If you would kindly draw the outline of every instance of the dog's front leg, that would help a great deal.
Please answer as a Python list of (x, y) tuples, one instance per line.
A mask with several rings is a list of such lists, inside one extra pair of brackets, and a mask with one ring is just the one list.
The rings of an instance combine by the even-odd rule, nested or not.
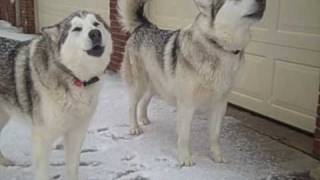
[(178, 137), (178, 154), (179, 162), (181, 166), (191, 166), (193, 165), (190, 148), (190, 134), (192, 121), (194, 112), (194, 108), (193, 105), (184, 103), (178, 103), (177, 110), (177, 128), (176, 126)]
[[(1, 136), (1, 132), (2, 130), (9, 121), (9, 117), (10, 118), (6, 112), (4, 112), (0, 107), (0, 138)], [(11, 160), (7, 159), (2, 153), (0, 148), (0, 166), (13, 166), (14, 164)]]
[(75, 127), (66, 133), (64, 137), (65, 148), (66, 168), (68, 179), (69, 180), (78, 180), (79, 178), (78, 172), (79, 168), (80, 157), (81, 147), (87, 131), (89, 122), (81, 122), (83, 123), (79, 123), (77, 127)]
[(52, 137), (49, 137), (50, 132), (49, 134), (43, 127), (33, 127), (32, 138), (32, 146), (33, 152), (32, 150), (33, 158), (33, 164), (35, 171), (35, 175), (34, 179), (37, 180), (49, 180), (49, 156), (51, 151)]
[(224, 116), (226, 112), (227, 103), (226, 100), (224, 100), (213, 104), (212, 107), (209, 120), (210, 142), (210, 155), (213, 160), (218, 163), (222, 163), (226, 161), (225, 160), (222, 154), (221, 155), (220, 144), (219, 139), (222, 121)]

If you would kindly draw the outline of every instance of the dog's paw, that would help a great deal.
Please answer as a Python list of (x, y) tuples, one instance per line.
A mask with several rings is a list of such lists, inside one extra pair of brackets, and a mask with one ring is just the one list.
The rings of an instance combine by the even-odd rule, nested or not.
[(150, 124), (151, 123), (149, 119), (147, 118), (142, 118), (141, 121), (144, 126), (145, 124), (145, 126)]
[(191, 158), (189, 159), (179, 160), (179, 163), (180, 167), (190, 167), (194, 165), (194, 163)]
[(217, 153), (211, 152), (210, 155), (211, 158), (214, 162), (219, 163), (226, 163), (227, 162), (223, 155), (221, 153)]
[(130, 131), (130, 135), (137, 136), (143, 133), (143, 132), (142, 128), (138, 127), (134, 128), (131, 128)]
[(179, 163), (180, 167), (190, 167), (194, 165), (193, 160), (192, 162), (192, 157), (189, 155), (179, 155)]
[(4, 157), (0, 157), (0, 166), (9, 167), (9, 166), (13, 166), (16, 164), (14, 162)]

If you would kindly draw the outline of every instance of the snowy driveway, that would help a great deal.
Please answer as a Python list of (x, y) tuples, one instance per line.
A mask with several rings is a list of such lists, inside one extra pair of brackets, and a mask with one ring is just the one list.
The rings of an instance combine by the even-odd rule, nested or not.
[[(226, 164), (217, 164), (211, 161), (208, 156), (208, 150), (207, 121), (197, 115), (194, 121), (192, 135), (193, 158), (196, 165), (190, 168), (181, 168), (177, 165), (176, 158), (175, 108), (157, 99), (153, 100), (149, 111), (152, 124), (147, 127), (143, 127), (145, 133), (138, 137), (133, 137), (128, 134), (127, 105), (127, 95), (126, 90), (118, 75), (110, 75), (106, 80), (98, 109), (86, 138), (81, 159), (80, 175), (83, 180), (110, 180), (114, 179), (125, 180), (129, 179), (140, 180), (235, 180), (271, 179), (270, 175), (305, 172), (316, 166), (319, 162), (299, 152), (243, 126), (241, 122), (231, 117), (225, 117), (222, 135), (222, 148), (228, 161)], [(17, 162), (17, 166), (8, 168), (0, 167), (0, 180), (32, 180), (32, 172), (30, 167), (31, 157), (30, 130), (19, 123), (12, 121), (3, 131), (0, 145), (5, 155)], [(65, 179), (63, 171), (64, 167), (63, 151), (58, 147), (53, 152), (51, 163), (51, 175), (56, 179)]]

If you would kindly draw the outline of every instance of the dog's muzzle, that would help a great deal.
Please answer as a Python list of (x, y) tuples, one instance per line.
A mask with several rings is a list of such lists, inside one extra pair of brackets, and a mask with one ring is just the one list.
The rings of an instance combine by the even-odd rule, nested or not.
[(252, 13), (245, 15), (246, 18), (261, 19), (263, 16), (265, 11), (266, 5), (266, 0), (255, 0), (257, 4), (257, 6), (256, 10)]
[(87, 50), (88, 55), (96, 57), (100, 57), (104, 52), (105, 48), (106, 47), (102, 46), (102, 35), (100, 31), (96, 29), (95, 30), (91, 30), (88, 35), (92, 43), (92, 48), (89, 50)]

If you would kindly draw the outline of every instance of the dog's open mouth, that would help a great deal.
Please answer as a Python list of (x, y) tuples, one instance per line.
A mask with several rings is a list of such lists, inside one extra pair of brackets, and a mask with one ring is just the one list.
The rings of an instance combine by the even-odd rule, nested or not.
[(264, 9), (259, 9), (259, 10), (253, 13), (252, 13), (245, 15), (246, 18), (261, 19), (263, 17), (264, 13)]
[(257, 19), (261, 19), (263, 17), (266, 7), (266, 6), (265, 2), (263, 2), (260, 4), (259, 5), (256, 11), (252, 13), (250, 13), (244, 16), (244, 17), (248, 18)]
[(89, 54), (88, 55), (96, 57), (100, 57), (104, 52), (105, 49), (104, 46), (99, 45), (95, 45), (92, 49), (85, 51)]

